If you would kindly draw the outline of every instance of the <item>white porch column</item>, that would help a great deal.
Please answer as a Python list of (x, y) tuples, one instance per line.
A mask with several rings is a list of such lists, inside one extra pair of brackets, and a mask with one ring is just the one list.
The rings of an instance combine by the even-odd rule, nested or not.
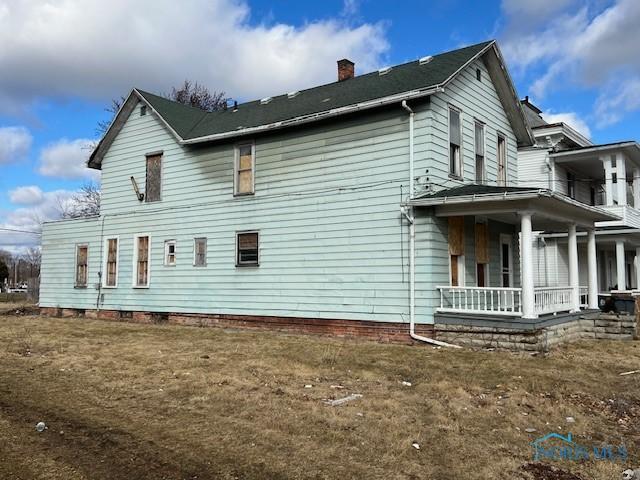
[(636, 278), (636, 290), (640, 290), (640, 248), (636, 248), (635, 262)]
[(617, 290), (626, 290), (625, 259), (624, 240), (616, 240), (616, 264), (617, 286)]
[(534, 303), (534, 282), (533, 259), (533, 252), (532, 217), (531, 213), (524, 211), (521, 215), (521, 283), (522, 293), (521, 297), (522, 305), (522, 312), (523, 318), (536, 318)]
[(618, 205), (627, 205), (627, 193), (626, 170), (625, 157), (621, 154), (616, 154), (616, 171), (617, 185)]
[[(632, 184), (633, 190), (633, 207), (640, 210), (640, 169), (634, 167), (633, 174), (633, 186)], [(640, 283), (638, 286), (640, 287)]]
[(596, 239), (595, 230), (589, 228), (587, 236), (587, 252), (588, 274), (588, 309), (598, 309), (598, 296), (597, 273)]
[(605, 205), (609, 206), (613, 205), (613, 198), (612, 167), (612, 162), (610, 156), (600, 158), (603, 164), (604, 169), (605, 173)]
[(569, 282), (573, 295), (573, 311), (580, 311), (579, 290), (578, 261), (577, 236), (575, 224), (569, 224), (568, 231), (568, 246), (569, 268)]

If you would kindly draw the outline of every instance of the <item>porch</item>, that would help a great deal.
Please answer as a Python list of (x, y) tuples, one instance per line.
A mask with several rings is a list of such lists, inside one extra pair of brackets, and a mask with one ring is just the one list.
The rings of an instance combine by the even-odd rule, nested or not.
[[(484, 318), (524, 319), (537, 324), (537, 319), (562, 313), (577, 313), (584, 309), (598, 309), (597, 267), (595, 243), (595, 222), (615, 220), (616, 216), (595, 207), (588, 206), (562, 195), (548, 190), (512, 187), (493, 187), (482, 185), (466, 185), (414, 199), (408, 204), (416, 208), (430, 208), (433, 215), (448, 220), (448, 237), (450, 262), (448, 283), (433, 284), (440, 300), (435, 307), (435, 316), (455, 314), (480, 320)], [(546, 231), (550, 230), (567, 232), (569, 266), (567, 284), (553, 287), (536, 287), (533, 254), (533, 231)], [(481, 233), (491, 222), (509, 226), (513, 229), (518, 262), (509, 242), (500, 239), (498, 247), (481, 242), (487, 235)], [(578, 231), (583, 231), (587, 237), (587, 285), (579, 286)], [(476, 264), (475, 282), (460, 268), (470, 264)], [(470, 235), (464, 231), (465, 218), (469, 224), (473, 221), (475, 242), (470, 241)], [(500, 270), (499, 276), (491, 277), (485, 274), (491, 263)], [(489, 258), (489, 249), (498, 253), (499, 261)], [(465, 244), (472, 244), (473, 248), (465, 248)], [(515, 266), (517, 262), (519, 276)]]

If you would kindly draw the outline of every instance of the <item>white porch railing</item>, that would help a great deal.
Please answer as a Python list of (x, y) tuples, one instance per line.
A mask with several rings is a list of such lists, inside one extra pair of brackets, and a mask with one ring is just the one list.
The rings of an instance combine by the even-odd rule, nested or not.
[[(479, 287), (439, 286), (435, 288), (440, 292), (440, 306), (436, 311), (446, 313), (457, 313), (503, 315), (508, 316), (522, 316), (521, 300), (522, 292), (521, 288), (491, 287)], [(536, 315), (543, 315), (569, 311), (573, 310), (573, 289), (569, 287), (536, 287), (534, 291), (534, 311)], [(581, 308), (587, 306), (587, 287), (579, 287), (580, 302)]]
[(482, 314), (517, 316), (521, 316), (521, 288), (491, 287), (471, 287), (437, 286), (440, 293), (440, 303), (439, 312)]

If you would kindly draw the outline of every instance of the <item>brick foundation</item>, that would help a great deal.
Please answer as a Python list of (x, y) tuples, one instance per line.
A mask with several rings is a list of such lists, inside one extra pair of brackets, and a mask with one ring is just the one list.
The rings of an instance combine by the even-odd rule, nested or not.
[[(148, 324), (168, 324), (205, 327), (235, 328), (255, 330), (274, 330), (292, 333), (361, 338), (383, 342), (413, 344), (409, 334), (409, 324), (397, 322), (380, 322), (353, 320), (287, 317), (215, 314), (196, 314), (108, 310), (85, 310), (66, 308), (40, 307), (41, 315), (57, 317), (75, 317)], [(424, 336), (433, 336), (433, 325), (418, 324), (415, 332)]]

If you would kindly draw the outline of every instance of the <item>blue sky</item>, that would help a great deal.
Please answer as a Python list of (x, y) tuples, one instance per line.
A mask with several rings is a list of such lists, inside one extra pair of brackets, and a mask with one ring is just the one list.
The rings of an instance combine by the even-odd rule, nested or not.
[[(640, 2), (629, 0), (576, 0), (418, 1), (331, 0), (322, 2), (211, 0), (152, 0), (100, 2), (96, 0), (34, 1), (0, 0), (0, 141), (0, 228), (36, 229), (40, 220), (55, 218), (58, 202), (64, 202), (83, 182), (100, 180), (96, 173), (83, 168), (89, 144), (96, 139), (96, 123), (109, 117), (103, 108), (134, 86), (162, 93), (188, 77), (241, 101), (332, 81), (336, 74), (335, 60), (346, 57), (356, 61), (356, 74), (493, 38), (497, 38), (520, 96), (530, 95), (551, 121), (565, 120), (599, 143), (637, 138), (640, 103), (640, 59), (635, 50), (640, 43)], [(0, 231), (0, 248), (16, 250), (33, 243), (33, 236)]]

